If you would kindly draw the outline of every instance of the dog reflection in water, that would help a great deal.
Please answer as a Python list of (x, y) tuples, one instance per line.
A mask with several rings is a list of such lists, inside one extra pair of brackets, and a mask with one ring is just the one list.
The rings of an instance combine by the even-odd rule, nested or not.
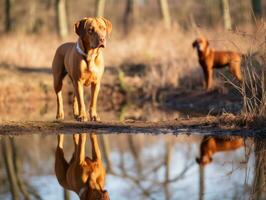
[(221, 152), (235, 150), (243, 146), (244, 145), (243, 138), (238, 137), (236, 138), (227, 138), (215, 137), (205, 136), (202, 141), (201, 143), (200, 150), (200, 157), (198, 158), (196, 158), (196, 162), (201, 165), (206, 165), (212, 162), (213, 158), (212, 160), (213, 153), (214, 154), (218, 152)]
[(90, 138), (92, 147), (92, 158), (85, 157), (85, 147), (87, 134), (73, 134), (74, 148), (74, 153), (72, 158), (69, 163), (65, 160), (64, 155), (63, 147), (64, 141), (64, 135), (58, 135), (58, 143), (55, 156), (55, 171), (57, 179), (61, 186), (68, 190), (72, 190), (78, 194), (81, 200), (109, 200), (109, 196), (108, 192), (104, 189), (105, 181), (105, 177), (106, 173), (101, 159), (101, 153), (98, 145), (97, 136), (94, 134), (90, 134)]

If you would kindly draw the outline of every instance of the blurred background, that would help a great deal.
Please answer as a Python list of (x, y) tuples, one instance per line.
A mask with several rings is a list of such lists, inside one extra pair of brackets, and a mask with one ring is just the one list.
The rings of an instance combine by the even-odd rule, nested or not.
[[(265, 69), (265, 19), (266, 2), (262, 0), (241, 0), (237, 1), (227, 0), (108, 0), (48, 0), (44, 1), (36, 0), (1, 0), (0, 5), (2, 9), (0, 13), (0, 78), (1, 84), (0, 109), (7, 110), (7, 102), (21, 100), (34, 103), (36, 99), (55, 99), (52, 85), (51, 64), (56, 48), (65, 41), (76, 41), (77, 37), (73, 30), (73, 26), (76, 21), (86, 16), (104, 16), (112, 22), (113, 30), (108, 40), (105, 55), (106, 71), (104, 75), (101, 92), (109, 95), (100, 95), (101, 101), (106, 102), (100, 105), (110, 108), (121, 108), (121, 105), (132, 103), (142, 105), (147, 102), (167, 108), (179, 110), (185, 115), (192, 112), (200, 114), (207, 114), (211, 110), (213, 114), (220, 114), (224, 110), (235, 113), (239, 113), (242, 107), (241, 96), (228, 80), (235, 82), (228, 69), (224, 69), (215, 73), (215, 91), (207, 95), (203, 94), (203, 74), (197, 60), (197, 56), (191, 45), (197, 36), (203, 35), (209, 39), (212, 48), (236, 51), (248, 56), (249, 60), (243, 63), (243, 68), (251, 67), (259, 70), (258, 74)], [(72, 87), (64, 87), (65, 95), (72, 96)], [(70, 81), (65, 81), (67, 85)]]
[[(0, 108), (5, 109), (4, 102), (21, 99), (25, 101), (32, 101), (32, 99), (54, 99), (54, 94), (52, 86), (51, 65), (56, 48), (65, 41), (76, 41), (77, 37), (73, 30), (73, 26), (76, 21), (86, 16), (104, 16), (113, 23), (113, 32), (108, 40), (105, 55), (106, 71), (103, 78), (102, 93), (107, 95), (100, 95), (100, 99), (106, 102), (101, 106), (119, 107), (123, 104), (130, 102), (141, 105), (145, 102), (181, 110), (188, 110), (203, 114), (209, 113), (210, 109), (215, 114), (220, 114), (223, 108), (230, 112), (239, 113), (242, 107), (241, 96), (228, 80), (234, 80), (228, 70), (224, 69), (215, 73), (215, 92), (207, 95), (202, 94), (203, 88), (203, 74), (197, 60), (197, 56), (191, 45), (197, 36), (203, 35), (209, 39), (211, 47), (219, 49), (236, 51), (248, 56), (249, 60), (243, 63), (243, 68), (251, 67), (259, 70), (258, 74), (265, 69), (265, 38), (265, 15), (266, 2), (262, 0), (243, 0), (239, 1), (225, 0), (120, 0), (48, 0), (44, 1), (32, 0), (1, 0), (0, 5), (2, 9), (0, 13), (0, 78), (1, 83)], [(72, 96), (72, 86), (70, 90), (66, 89), (65, 95)]]

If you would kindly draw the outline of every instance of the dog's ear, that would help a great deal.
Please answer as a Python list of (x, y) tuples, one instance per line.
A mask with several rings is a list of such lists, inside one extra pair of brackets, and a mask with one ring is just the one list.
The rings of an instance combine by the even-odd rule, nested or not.
[(75, 23), (74, 28), (76, 34), (80, 36), (82, 36), (84, 34), (85, 30), (85, 29), (87, 18), (84, 18), (80, 20)]
[(200, 162), (200, 158), (196, 158), (195, 160), (198, 164), (202, 164)]
[(112, 30), (112, 23), (108, 20), (103, 17), (100, 18), (105, 22), (106, 26), (107, 34), (110, 34)]
[(105, 189), (103, 192), (103, 200), (110, 200), (109, 194)]

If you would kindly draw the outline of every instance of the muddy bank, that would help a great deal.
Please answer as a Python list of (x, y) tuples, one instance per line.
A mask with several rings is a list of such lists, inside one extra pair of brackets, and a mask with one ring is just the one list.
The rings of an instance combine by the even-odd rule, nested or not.
[(251, 136), (257, 136), (262, 137), (266, 136), (266, 127), (265, 123), (255, 124), (251, 121), (250, 122), (246, 119), (230, 115), (218, 117), (201, 117), (185, 119), (177, 119), (172, 121), (156, 122), (135, 121), (115, 122), (87, 122), (83, 123), (70, 121), (65, 121), (61, 122), (57, 121), (35, 121), (3, 122), (0, 126), (0, 135), (16, 135), (39, 134), (61, 134), (88, 133), (95, 132), (99, 134), (115, 134), (119, 133), (132, 134), (146, 133), (151, 134), (175, 134), (173, 135), (185, 134), (220, 135), (221, 136), (226, 135)]
[[(130, 64), (123, 65), (118, 68), (114, 67), (107, 67), (102, 81), (99, 99), (99, 106), (105, 109), (112, 109), (119, 110), (127, 104), (133, 104), (141, 108), (146, 102), (163, 110), (176, 110), (184, 115), (195, 116), (204, 116), (208, 114), (217, 115), (227, 112), (238, 114), (242, 107), (241, 97), (235, 89), (231, 88), (220, 87), (210, 92), (203, 91), (202, 84), (199, 80), (194, 80), (194, 86), (190, 86), (187, 80), (182, 82), (179, 87), (163, 87), (159, 85), (151, 85), (147, 84), (147, 79), (150, 66), (141, 64)], [(0, 109), (5, 107), (12, 102), (18, 102), (32, 105), (35, 101), (44, 100), (55, 100), (55, 95), (53, 91), (52, 80), (52, 75), (50, 69), (45, 67), (43, 68), (16, 67), (2, 66), (0, 69), (0, 87), (1, 91), (0, 98)], [(73, 93), (73, 89), (70, 81), (67, 77), (64, 81), (63, 93), (66, 104), (72, 104)], [(86, 102), (90, 99), (89, 88), (85, 90)]]

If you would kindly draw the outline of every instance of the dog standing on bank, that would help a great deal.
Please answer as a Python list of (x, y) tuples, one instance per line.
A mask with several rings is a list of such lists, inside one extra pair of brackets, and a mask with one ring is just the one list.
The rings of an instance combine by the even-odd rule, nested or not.
[(91, 120), (95, 121), (99, 120), (97, 113), (97, 101), (101, 80), (104, 70), (104, 60), (102, 50), (106, 45), (106, 35), (110, 34), (112, 29), (112, 25), (110, 21), (102, 17), (97, 17), (95, 18), (84, 18), (75, 23), (75, 32), (79, 37), (76, 43), (71, 42), (65, 43), (58, 47), (55, 54), (52, 65), (52, 70), (54, 81), (54, 88), (57, 98), (57, 110), (56, 119), (64, 119), (62, 91), (63, 79), (68, 74), (73, 84), (74, 88), (73, 110), (74, 116), (78, 121), (87, 121), (87, 115), (85, 107), (83, 86), (91, 86), (91, 99), (89, 113)]
[(241, 56), (239, 53), (230, 51), (217, 51), (209, 47), (209, 43), (206, 38), (202, 37), (198, 37), (192, 44), (193, 48), (197, 48), (198, 59), (201, 66), (202, 67), (205, 79), (206, 89), (209, 90), (211, 89), (213, 80), (213, 69), (217, 68), (222, 68), (228, 66), (232, 74), (240, 81), (242, 81), (241, 66)]

